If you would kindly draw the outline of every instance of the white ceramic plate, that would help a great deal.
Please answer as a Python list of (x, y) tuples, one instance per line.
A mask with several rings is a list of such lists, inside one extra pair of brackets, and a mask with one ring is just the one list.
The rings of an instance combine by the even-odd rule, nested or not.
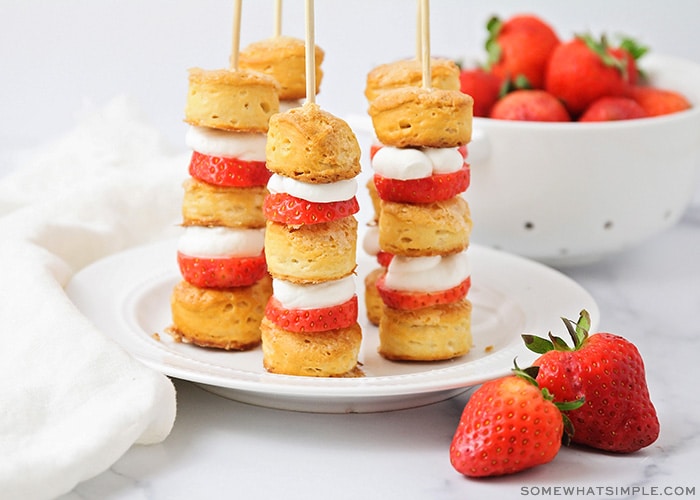
[[(507, 373), (517, 356), (519, 366), (527, 366), (535, 356), (525, 349), (519, 334), (526, 332), (545, 335), (550, 331), (564, 334), (563, 315), (575, 320), (583, 307), (589, 311), (595, 328), (598, 320), (598, 307), (592, 297), (576, 283), (557, 271), (517, 256), (472, 245), (469, 250), (472, 261), (472, 287), (468, 295), (473, 304), (472, 332), (474, 344), (470, 353), (459, 359), (445, 362), (415, 363), (388, 361), (377, 354), (377, 329), (366, 322), (364, 306), (360, 307), (360, 321), (363, 327), (363, 344), (360, 356), (365, 377), (342, 379), (311, 378), (270, 374), (263, 369), (261, 348), (245, 352), (226, 352), (175, 342), (165, 331), (171, 322), (169, 300), (173, 287), (180, 278), (176, 262), (176, 241), (172, 240), (135, 248), (100, 260), (77, 273), (65, 290), (77, 307), (103, 331), (139, 360), (169, 376), (198, 383), (211, 392), (246, 403), (288, 410), (337, 413), (387, 411), (429, 404), (455, 396), (473, 386)], [(362, 292), (364, 275), (374, 267), (372, 259), (359, 257), (358, 291)]]

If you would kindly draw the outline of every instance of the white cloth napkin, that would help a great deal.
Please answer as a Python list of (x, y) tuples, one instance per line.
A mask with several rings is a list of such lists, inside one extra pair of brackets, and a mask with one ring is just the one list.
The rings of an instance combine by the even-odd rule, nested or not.
[(146, 367), (95, 328), (68, 299), (63, 289), (73, 274), (85, 265), (122, 249), (173, 235), (180, 220), (182, 183), (186, 176), (186, 157), (169, 153), (157, 132), (145, 125), (128, 99), (118, 98), (105, 107), (84, 118), (73, 131), (39, 151), (33, 159), (0, 180), (0, 496), (4, 499), (49, 499), (70, 491), (75, 485), (108, 469), (131, 445), (158, 443), (167, 437), (175, 420), (176, 400), (174, 387), (167, 377)]

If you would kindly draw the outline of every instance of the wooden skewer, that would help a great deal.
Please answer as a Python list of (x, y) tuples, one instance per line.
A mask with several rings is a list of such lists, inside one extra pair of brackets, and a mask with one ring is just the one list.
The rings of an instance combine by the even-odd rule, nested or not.
[(282, 0), (275, 0), (274, 5), (274, 29), (273, 36), (277, 37), (281, 36), (282, 30)]
[(415, 55), (417, 61), (422, 61), (422, 14), (421, 16), (422, 8), (422, 0), (416, 0), (416, 14), (415, 37), (415, 42), (416, 46)]
[(314, 0), (306, 0), (305, 7), (305, 18), (306, 22), (305, 31), (305, 59), (306, 81), (306, 103), (315, 103), (315, 89), (316, 85), (315, 78), (315, 46), (314, 23)]
[(238, 63), (240, 47), (240, 30), (241, 20), (242, 0), (234, 0), (234, 5), (232, 37), (232, 44), (230, 62), (230, 69), (235, 71), (238, 67)]
[(430, 48), (430, 25), (429, 0), (421, 0), (420, 19), (421, 17), (421, 38), (422, 44), (421, 57), (423, 73), (422, 74), (422, 86), (427, 89), (431, 88), (431, 71)]

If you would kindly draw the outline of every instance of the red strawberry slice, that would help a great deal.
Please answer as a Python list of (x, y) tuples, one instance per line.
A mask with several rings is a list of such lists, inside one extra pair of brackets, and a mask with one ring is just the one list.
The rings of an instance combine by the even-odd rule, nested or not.
[(198, 287), (220, 289), (247, 286), (253, 285), (265, 275), (267, 269), (264, 252), (257, 256), (248, 257), (205, 258), (189, 256), (178, 251), (177, 256), (179, 268), (184, 279), (191, 284)]
[(465, 191), (470, 183), (470, 167), (466, 162), (461, 169), (454, 172), (442, 174), (434, 174), (429, 177), (417, 179), (401, 180), (384, 177), (378, 174), (374, 174), (374, 182), (379, 196), (382, 200), (403, 203), (430, 203), (450, 199)]
[(435, 305), (446, 304), (456, 302), (465, 298), (470, 288), (471, 282), (471, 278), (469, 277), (456, 286), (445, 290), (430, 292), (421, 292), (401, 291), (388, 288), (385, 283), (386, 275), (385, 273), (376, 282), (377, 289), (385, 305), (395, 309), (410, 310), (414, 310)]
[(213, 156), (207, 155), (194, 151), (189, 165), (189, 172), (192, 177), (212, 185), (231, 187), (244, 187), (265, 186), (272, 174), (267, 168), (265, 161), (246, 161), (235, 158)]
[(393, 254), (389, 253), (390, 252), (379, 251), (376, 256), (377, 261), (380, 266), (387, 268), (393, 258)]
[(266, 218), (278, 223), (290, 225), (314, 224), (334, 221), (352, 215), (359, 212), (359, 204), (355, 197), (348, 200), (324, 203), (306, 201), (285, 193), (274, 193), (266, 196), (263, 205), (263, 213)]
[(270, 298), (266, 307), (265, 314), (268, 319), (284, 330), (295, 332), (318, 332), (350, 327), (357, 321), (358, 313), (358, 299), (355, 294), (351, 299), (341, 304), (332, 306), (312, 309), (285, 309), (274, 296)]

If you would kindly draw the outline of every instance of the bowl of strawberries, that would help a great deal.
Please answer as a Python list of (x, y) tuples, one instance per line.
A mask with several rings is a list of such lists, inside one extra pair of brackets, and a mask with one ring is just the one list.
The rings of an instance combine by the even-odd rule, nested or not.
[(462, 67), (462, 91), (474, 97), (473, 135), (468, 158), (471, 168), (471, 185), (467, 195), (474, 222), (472, 239), (476, 243), (520, 254), (558, 267), (588, 263), (625, 250), (656, 236), (679, 220), (694, 196), (700, 164), (700, 65), (691, 61), (654, 53), (627, 39), (617, 43), (583, 34), (562, 40), (543, 19), (532, 15), (518, 15), (504, 21), (495, 18), (490, 21), (486, 64), (478, 67)]

